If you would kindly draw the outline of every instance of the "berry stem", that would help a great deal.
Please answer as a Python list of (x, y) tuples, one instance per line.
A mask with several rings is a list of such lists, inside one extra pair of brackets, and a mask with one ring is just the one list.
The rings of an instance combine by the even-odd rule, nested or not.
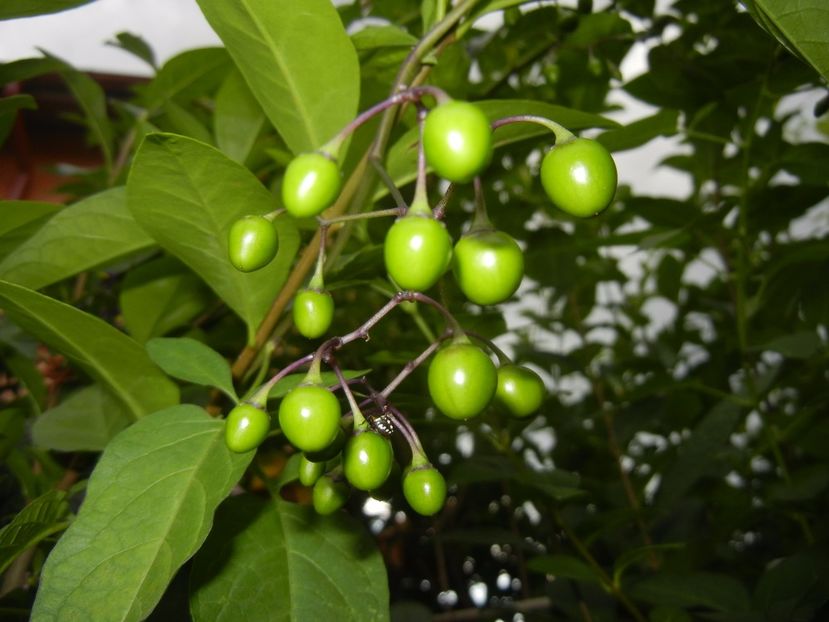
[(450, 183), (443, 195), (433, 209), (433, 214), (435, 219), (440, 220), (444, 218), (446, 208), (449, 201), (452, 197), (454, 193), (455, 187), (455, 183)]
[(403, 211), (399, 208), (392, 208), (381, 210), (377, 210), (369, 212), (347, 214), (328, 219), (318, 218), (321, 226), (328, 226), (339, 223), (367, 219), (394, 216), (401, 216), (405, 209), (405, 206)]
[(548, 118), (535, 115), (515, 115), (495, 120), (491, 124), (493, 131), (508, 124), (519, 123), (532, 123), (540, 125), (550, 130), (556, 136), (556, 145), (576, 139), (574, 134), (558, 123)]
[(266, 404), (269, 393), (278, 382), (286, 376), (312, 362), (315, 354), (311, 353), (296, 360), (283, 368), (257, 390), (252, 396), (245, 401), (259, 408), (264, 408)]
[(330, 223), (326, 221), (321, 223), (319, 227), (319, 248), (315, 270), (308, 287), (313, 290), (320, 291), (324, 291), (324, 269), (326, 257), (326, 247), (327, 235)]
[(405, 415), (390, 403), (386, 403), (384, 409), (386, 413), (392, 420), (395, 426), (407, 442), (410, 448), (412, 455), (412, 467), (418, 467), (429, 463), (428, 459), (417, 434)]
[(416, 358), (409, 361), (397, 375), (379, 394), (384, 398), (388, 398), (395, 389), (416, 369), (447, 339), (451, 337), (452, 331), (446, 331), (442, 336), (433, 342), (422, 352)]
[(473, 179), (474, 195), (474, 201), (475, 209), (473, 218), (469, 232), (490, 231), (496, 229), (488, 216), (481, 178), (477, 176)]
[(404, 214), (408, 207), (400, 191), (397, 187), (394, 181), (386, 170), (381, 161), (375, 157), (370, 157), (370, 161), (376, 172), (383, 182), (394, 200), (397, 207)]
[(428, 202), (426, 183), (426, 172), (427, 170), (423, 142), (424, 123), (428, 111), (423, 106), (418, 106), (417, 115), (417, 120), (419, 132), (419, 136), (417, 158), (417, 172), (415, 192), (412, 202), (407, 214), (414, 214), (426, 216), (434, 216)]
[(498, 359), (499, 365), (507, 365), (512, 364), (512, 360), (498, 347), (489, 339), (478, 333), (466, 330), (465, 334), (480, 342), (493, 353), (495, 354)]
[(369, 426), (360, 408), (340, 367), (332, 355), (328, 354), (326, 358), (326, 362), (336, 374), (344, 394), (349, 404), (354, 421), (354, 425), (355, 429), (364, 430)]

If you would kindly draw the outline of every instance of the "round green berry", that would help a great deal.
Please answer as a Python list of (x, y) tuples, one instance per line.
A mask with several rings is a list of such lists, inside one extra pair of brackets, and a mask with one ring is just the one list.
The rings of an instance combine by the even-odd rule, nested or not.
[(244, 453), (256, 448), (264, 441), (270, 429), (270, 418), (267, 412), (250, 404), (240, 403), (233, 408), (228, 415), (225, 422), (225, 440), (229, 449), (238, 453)]
[(445, 179), (455, 182), (467, 182), (482, 171), (490, 162), (492, 155), (492, 132), (488, 118), (479, 107), (472, 103), (460, 101), (450, 101), (438, 105), (427, 114), (423, 131), (423, 147), (426, 159), (435, 172)]
[(343, 466), (345, 477), (352, 486), (360, 490), (370, 491), (380, 487), (387, 479), (391, 470), (393, 459), (393, 452), (390, 442), (384, 437), (372, 431), (363, 431), (355, 434), (347, 441), (344, 451), (343, 460)]
[(524, 260), (522, 251), (515, 240), (505, 232), (488, 230), (468, 233), (461, 238), (455, 246), (453, 257), (453, 271), (460, 288), (469, 300), (480, 305), (496, 304), (507, 300), (517, 289), (521, 282), (524, 271)]
[(417, 513), (426, 516), (431, 516), (437, 513), (444, 505), (447, 490), (445, 480), (439, 471), (430, 465), (408, 469), (404, 475), (403, 482), (403, 492), (408, 503)]
[(235, 221), (231, 226), (228, 236), (228, 256), (233, 266), (241, 272), (251, 272), (262, 268), (270, 263), (276, 255), (278, 248), (278, 235), (271, 221), (263, 216), (255, 215), (249, 215)]
[(431, 362), (428, 372), (428, 386), (431, 398), (439, 410), (451, 418), (461, 420), (480, 414), (491, 401), (497, 387), (497, 375), (495, 366), (487, 354), (473, 344), (461, 342), (455, 342), (439, 351)]
[(336, 199), (340, 191), (341, 179), (340, 171), (335, 161), (326, 155), (318, 152), (299, 154), (291, 161), (286, 169), (282, 184), (282, 197), (285, 208), (292, 216), (299, 218), (304, 218), (316, 216), (329, 207)]
[(558, 207), (569, 214), (580, 217), (587, 217), (597, 214), (607, 208), (613, 200), (617, 185), (617, 172), (614, 160), (604, 146), (594, 140), (582, 138), (576, 138), (553, 147), (543, 158), (540, 174), (543, 187), (551, 201)]
[(384, 256), (386, 268), (389, 276), (402, 290), (425, 291), (434, 285), (448, 268), (452, 253), (452, 240), (443, 223), (428, 216), (412, 215), (397, 219), (388, 232), (384, 244)]
[(340, 426), (341, 410), (339, 402), (332, 392), (321, 385), (300, 385), (290, 391), (283, 399), (279, 407), (278, 416), (281, 429), (288, 440), (300, 450), (310, 452), (319, 451), (329, 446), (335, 439)]
[(497, 386), (495, 400), (506, 408), (509, 413), (516, 417), (526, 417), (537, 411), (540, 407), (546, 395), (546, 390), (542, 379), (531, 369), (518, 365), (508, 364), (497, 369)]
[(309, 339), (314, 339), (326, 333), (330, 327), (333, 318), (334, 308), (333, 298), (329, 292), (312, 289), (302, 289), (295, 296), (292, 314), (294, 323), (301, 335)]

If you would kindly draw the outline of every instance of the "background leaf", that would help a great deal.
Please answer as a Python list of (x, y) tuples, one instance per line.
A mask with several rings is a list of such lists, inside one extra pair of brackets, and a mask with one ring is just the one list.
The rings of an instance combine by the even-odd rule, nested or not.
[(373, 621), (388, 620), (388, 593), (386, 573), (382, 558), (361, 525), (343, 515), (323, 517), (314, 514), (312, 509), (276, 500), (267, 502), (251, 496), (243, 496), (227, 500), (217, 512), (215, 528), (196, 557), (191, 575), (191, 612), (195, 621), (225, 621), (350, 620)]
[(355, 50), (334, 7), (329, 0), (304, 0), (301, 4), (291, 0), (198, 0), (199, 6), (210, 24), (222, 40), (271, 122), (294, 153), (316, 149), (331, 139), (356, 114), (359, 98), (359, 68)]
[(32, 16), (59, 12), (92, 2), (94, 0), (4, 0), (0, 8), (0, 20), (13, 19)]
[(9, 524), (0, 529), (0, 573), (4, 572), (16, 557), (24, 551), (51, 535), (65, 528), (64, 520), (69, 511), (69, 505), (66, 499), (66, 493), (61, 491), (51, 491), (34, 500), (15, 516)]
[(249, 155), (259, 134), (264, 126), (266, 118), (264, 112), (239, 71), (234, 69), (230, 72), (216, 95), (214, 122), (216, 145), (230, 158), (243, 164)]
[(275, 259), (266, 267), (251, 273), (241, 273), (228, 261), (227, 234), (233, 222), (244, 215), (268, 213), (275, 208), (275, 199), (261, 184), (252, 173), (217, 150), (197, 141), (173, 134), (151, 134), (146, 137), (135, 158), (128, 182), (129, 206), (137, 222), (149, 232), (163, 248), (180, 259), (202, 278), (246, 323), (250, 335), (255, 331), (285, 279), (298, 247), (299, 239), (293, 220), (286, 217), (276, 219), (274, 223), (279, 235), (279, 250)]
[(744, 586), (737, 580), (727, 575), (702, 572), (678, 574), (665, 572), (639, 580), (630, 589), (630, 594), (649, 603), (682, 607), (704, 607), (720, 611), (737, 613), (748, 611), (750, 607), (750, 600)]
[[(149, 248), (154, 242), (135, 221), (127, 206), (125, 187), (119, 187), (93, 195), (61, 210), (41, 226), (0, 263), (0, 279), (11, 281), (32, 289), (39, 289), (89, 269), (102, 266), (135, 252)], [(35, 204), (33, 211), (49, 212), (45, 208)], [(16, 207), (29, 208), (26, 204), (15, 203)]]
[(178, 400), (178, 389), (150, 360), (143, 348), (133, 340), (102, 320), (59, 301), (14, 284), (0, 281), (0, 305), (14, 322), (52, 348), (66, 355), (91, 376), (109, 388), (127, 408), (131, 417), (137, 418), (159, 409), (175, 404)]
[(0, 266), (5, 257), (18, 247), (37, 231), (55, 214), (64, 208), (59, 205), (50, 203), (29, 201), (0, 201)]
[(169, 375), (190, 382), (220, 389), (234, 401), (238, 401), (232, 380), (230, 366), (222, 356), (205, 344), (190, 338), (154, 338), (146, 343), (146, 349), (151, 359)]
[(105, 450), (90, 479), (85, 500), (76, 519), (60, 540), (46, 562), (33, 611), (34, 620), (63, 620), (71, 617), (89, 620), (142, 620), (151, 612), (177, 570), (201, 545), (211, 528), (215, 509), (241, 476), (254, 453), (234, 454), (225, 446), (223, 421), (211, 418), (199, 407), (184, 405), (151, 414), (121, 433)]
[(36, 446), (61, 451), (102, 451), (113, 437), (131, 423), (131, 417), (122, 404), (105, 389), (96, 384), (77, 390), (67, 397), (58, 405), (45, 411), (35, 419), (32, 428), (32, 440)]

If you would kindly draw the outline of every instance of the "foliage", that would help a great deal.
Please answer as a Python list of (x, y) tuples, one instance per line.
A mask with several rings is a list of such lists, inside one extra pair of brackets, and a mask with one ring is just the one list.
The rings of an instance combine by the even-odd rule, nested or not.
[[(791, 11), (770, 0), (731, 5), (714, 0), (678, 0), (666, 8), (649, 0), (561, 3), (491, 0), (370, 2), (198, 0), (198, 4), (226, 47), (187, 51), (161, 64), (140, 36), (120, 32), (113, 43), (145, 60), (155, 73), (126, 101), (109, 100), (95, 80), (52, 56), (0, 64), (0, 85), (57, 72), (78, 104), (77, 121), (100, 152), (100, 167), (67, 178), (65, 206), (17, 200), (0, 201), (0, 377), (9, 389), (0, 395), (0, 459), (4, 500), (0, 544), (3, 619), (88, 620), (428, 619), (439, 610), (485, 608), (483, 616), (531, 620), (820, 620), (829, 614), (827, 537), (829, 300), (827, 99), (804, 111), (826, 86), (829, 15), (816, 0)], [(570, 134), (557, 126), (507, 125), (493, 132), (494, 155), (478, 187), (458, 182), (444, 204), (446, 229), (456, 242), (485, 201), (491, 226), (518, 241), (524, 255), (523, 284), (506, 305), (470, 304), (449, 272), (434, 290), (438, 308), (421, 295), (396, 296), (382, 263), (389, 218), (352, 219), (370, 212), (394, 214), (416, 192), (418, 128), (417, 100), (434, 108), (433, 91), (399, 101), (339, 142), (333, 139), (360, 112), (411, 85), (435, 87), (478, 106), (491, 122), (512, 115), (544, 116), (614, 152), (624, 185), (604, 213), (584, 220), (553, 207), (538, 176), (546, 149)], [(305, 458), (288, 444), (274, 416), (282, 399), (309, 381), (322, 386), (396, 383), (391, 409), (365, 413), (370, 426), (390, 434), (397, 465), (373, 496), (343, 487), (335, 454), (316, 457), (330, 473), (317, 481), (313, 496), (297, 480)], [(444, 310), (481, 345), (496, 339), (501, 370), (512, 361), (539, 373), (548, 390), (537, 413), (516, 417), (497, 404), (468, 421), (451, 420), (434, 409), (426, 369), (447, 325)], [(322, 236), (317, 221), (281, 214), (284, 171), (295, 155), (324, 148), (338, 160), (344, 183)], [(241, 273), (228, 260), (228, 231), (246, 215), (267, 215), (277, 235), (276, 257), (261, 270)], [(322, 340), (308, 340), (292, 328), (290, 306), (300, 288), (322, 291), (322, 278), (336, 305), (328, 335), (343, 337), (303, 371)], [(271, 431), (257, 451), (233, 452), (226, 445), (223, 418), (238, 404), (259, 405), (271, 414)], [(688, 192), (643, 194), (627, 150), (662, 147), (659, 171), (671, 171)], [(440, 485), (446, 477), (446, 505), (431, 518), (412, 513), (399, 481), (419, 472)], [(0, 141), (37, 101), (24, 93), (0, 98)], [(83, 2), (44, 0), (0, 8), (0, 20), (62, 10)], [(647, 110), (624, 127), (608, 118), (622, 100)], [(647, 48), (647, 72), (623, 78), (622, 61)], [(448, 186), (433, 173), (419, 190), (436, 203)], [(443, 493), (407, 492), (431, 514)], [(491, 13), (499, 19), (486, 29), (477, 18)], [(328, 255), (313, 272), (321, 243)], [(400, 429), (400, 410), (415, 430)]]

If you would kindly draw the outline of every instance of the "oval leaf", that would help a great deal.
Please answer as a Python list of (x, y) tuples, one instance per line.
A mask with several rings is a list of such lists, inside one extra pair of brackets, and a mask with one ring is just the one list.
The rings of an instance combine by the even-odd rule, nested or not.
[(137, 222), (147, 230), (163, 248), (180, 259), (202, 278), (248, 325), (249, 334), (253, 334), (287, 275), (299, 244), (299, 236), (292, 219), (285, 217), (273, 221), (279, 236), (279, 250), (275, 259), (266, 267), (251, 273), (242, 273), (235, 269), (228, 259), (228, 231), (235, 220), (249, 214), (263, 214), (274, 210), (274, 197), (251, 172), (210, 146), (182, 136), (161, 133), (147, 135), (136, 155), (127, 185), (129, 206)]
[(12, 283), (0, 281), (0, 305), (14, 322), (52, 348), (72, 359), (91, 376), (109, 388), (127, 408), (131, 416), (136, 419), (151, 412), (177, 403), (179, 397), (177, 388), (150, 360), (143, 348), (133, 340), (102, 320), (56, 300)]
[(119, 435), (105, 450), (90, 479), (85, 500), (76, 519), (47, 559), (33, 611), (33, 620), (142, 620), (151, 612), (179, 567), (198, 550), (210, 530), (215, 509), (236, 483), (253, 456), (253, 452), (235, 455), (225, 446), (223, 421), (212, 418), (197, 406), (183, 405), (152, 414)]
[(235, 401), (239, 401), (233, 386), (230, 367), (227, 362), (222, 356), (205, 344), (190, 338), (156, 338), (146, 342), (146, 349), (152, 360), (171, 376), (197, 384), (218, 388)]
[(360, 525), (344, 516), (319, 517), (310, 508), (279, 501), (266, 502), (254, 497), (244, 496), (228, 500), (217, 512), (215, 528), (195, 559), (191, 575), (191, 612), (195, 621), (228, 622), (238, 621), (349, 620), (371, 621), (388, 619), (388, 592), (386, 570), (381, 556)]
[(53, 490), (34, 500), (28, 505), (7, 525), (0, 530), (0, 573), (4, 572), (14, 559), (24, 551), (49, 536), (65, 528), (64, 518), (69, 512), (69, 505), (67, 501), (65, 492)]
[(328, 0), (197, 0), (207, 20), (222, 40), (270, 120), (294, 153), (316, 149), (332, 138), (356, 114), (359, 98), (359, 66), (355, 50), (332, 3)]

